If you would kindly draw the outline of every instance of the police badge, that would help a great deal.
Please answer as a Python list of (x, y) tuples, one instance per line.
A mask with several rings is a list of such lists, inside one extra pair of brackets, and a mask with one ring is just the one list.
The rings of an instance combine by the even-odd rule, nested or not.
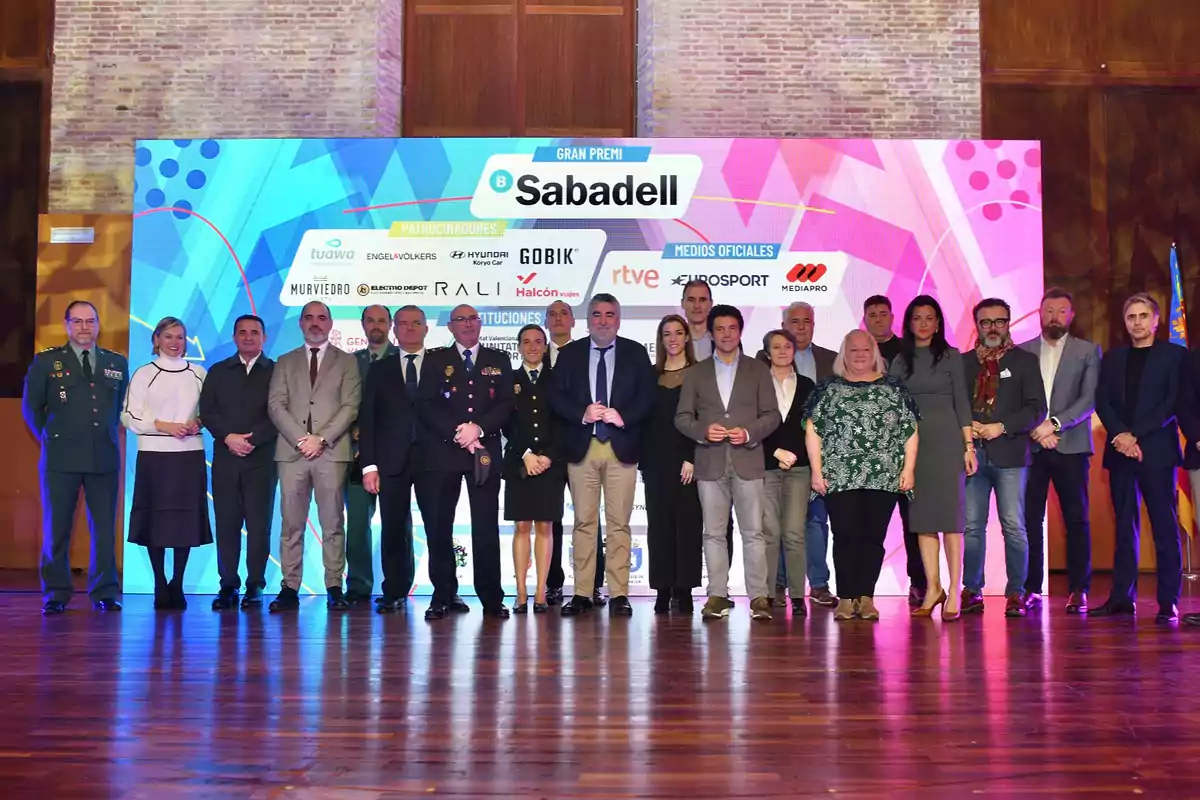
[(513, 389), (515, 395), (519, 395), (521, 392), (521, 387), (519, 383), (515, 383)]
[(63, 370), (63, 363), (56, 360), (53, 364), (53, 370), (57, 372)]
[(444, 373), (446, 378), (450, 378), (454, 373), (454, 367), (451, 365), (446, 365)]

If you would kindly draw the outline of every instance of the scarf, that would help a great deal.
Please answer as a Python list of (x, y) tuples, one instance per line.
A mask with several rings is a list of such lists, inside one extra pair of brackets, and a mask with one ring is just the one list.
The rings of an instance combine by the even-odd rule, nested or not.
[(977, 345), (975, 351), (980, 367), (974, 386), (972, 407), (974, 412), (986, 416), (990, 416), (994, 407), (1000, 381), (999, 360), (1015, 346), (1010, 338), (1007, 338), (1001, 346), (994, 348), (989, 348), (984, 345), (982, 339)]

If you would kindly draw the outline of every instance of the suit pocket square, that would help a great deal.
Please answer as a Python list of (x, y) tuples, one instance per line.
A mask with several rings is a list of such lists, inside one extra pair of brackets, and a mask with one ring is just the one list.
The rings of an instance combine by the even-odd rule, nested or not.
[(1004, 369), (1000, 374), (1000, 378), (1008, 378), (1012, 377), (1010, 370)]

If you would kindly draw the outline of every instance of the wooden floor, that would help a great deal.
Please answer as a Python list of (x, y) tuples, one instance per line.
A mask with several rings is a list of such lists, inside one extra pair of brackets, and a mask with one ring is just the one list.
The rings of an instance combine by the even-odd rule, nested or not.
[[(634, 619), (533, 617), (484, 622), (475, 603), (471, 615), (433, 624), (422, 621), (423, 598), (405, 615), (380, 617), (366, 610), (330, 615), (318, 600), (304, 600), (299, 614), (213, 613), (202, 596), (184, 613), (154, 613), (149, 596), (129, 597), (123, 614), (96, 614), (80, 597), (63, 617), (42, 619), (36, 593), (0, 593), (1, 664), (0, 791), (3, 797), (164, 797), (717, 798), (825, 797), (872, 798), (1200, 796), (1200, 630), (1155, 626), (1151, 599), (1137, 621), (1068, 618), (1056, 597), (1044, 612), (1023, 620), (1005, 620), (999, 598), (989, 598), (986, 615), (954, 624), (911, 621), (900, 598), (881, 599), (881, 623), (836, 623), (825, 609), (807, 619), (751, 624), (744, 600), (727, 622), (655, 617), (649, 601), (636, 601)], [(1200, 600), (1185, 597), (1184, 610), (1200, 609)], [(1145, 581), (1142, 597), (1153, 598), (1152, 581)]]

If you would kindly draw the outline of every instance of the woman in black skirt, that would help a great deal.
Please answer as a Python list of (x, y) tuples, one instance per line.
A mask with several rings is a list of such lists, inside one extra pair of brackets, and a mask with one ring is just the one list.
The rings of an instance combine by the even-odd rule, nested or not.
[[(181, 320), (168, 316), (160, 321), (152, 334), (154, 360), (133, 372), (120, 422), (139, 437), (133, 503), (130, 518), (128, 542), (146, 547), (155, 576), (155, 609), (186, 609), (182, 582), (190, 548), (213, 543), (208, 511), (206, 462), (198, 410), (199, 396), (206, 372), (203, 367), (186, 360), (186, 328)], [(168, 583), (165, 573), (165, 554), (168, 547), (174, 550), (173, 579)]]
[(544, 330), (536, 325), (527, 325), (519, 331), (518, 342), (524, 363), (514, 374), (514, 407), (504, 431), (506, 442), (503, 470), (505, 482), (505, 520), (514, 522), (513, 559), (517, 582), (517, 598), (513, 613), (526, 614), (528, 606), (526, 580), (530, 556), (530, 533), (532, 528), (535, 538), (534, 549), (537, 579), (534, 613), (544, 613), (549, 609), (546, 600), (546, 585), (553, 543), (552, 523), (563, 518), (565, 463), (560, 457), (558, 430), (545, 393), (550, 371), (543, 363), (547, 340)]
[(656, 614), (670, 613), (672, 598), (678, 611), (691, 615), (693, 609), (691, 590), (701, 585), (703, 521), (697, 488), (693, 478), (694, 443), (676, 430), (674, 422), (684, 373), (695, 361), (689, 326), (681, 316), (669, 315), (660, 322), (656, 337), (656, 372), (658, 376), (654, 409), (646, 424), (640, 464), (645, 491), (650, 586), (657, 590)]

